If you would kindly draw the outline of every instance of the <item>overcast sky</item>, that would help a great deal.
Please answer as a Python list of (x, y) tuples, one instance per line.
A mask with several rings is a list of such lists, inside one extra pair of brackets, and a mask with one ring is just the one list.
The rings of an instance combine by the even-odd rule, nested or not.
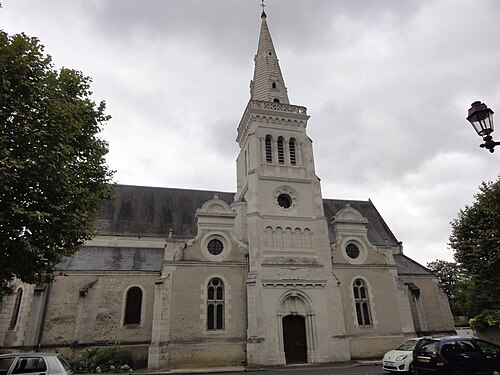
[[(267, 19), (291, 103), (307, 107), (309, 116), (308, 134), (314, 142), (315, 162), (325, 198), (364, 200), (371, 199), (397, 238), (404, 243), (404, 253), (423, 264), (436, 259), (454, 260), (447, 243), (451, 228), (449, 223), (465, 205), (471, 203), (481, 181), (496, 179), (500, 171), (500, 149), (493, 154), (477, 147), (481, 141), (465, 118), (471, 103), (479, 99), (496, 111), (500, 111), (500, 0), (443, 0), (435, 1), (410, 0), (266, 0)], [(178, 1), (84, 0), (1, 0), (0, 27), (10, 34), (22, 32), (39, 38), (56, 65), (77, 69), (93, 78), (94, 100), (106, 100), (111, 119), (101, 135), (109, 142), (108, 164), (116, 171), (115, 180), (120, 184), (230, 191), (235, 191), (235, 160), (239, 150), (235, 140), (237, 126), (249, 98), (249, 89), (261, 20), (260, 0), (182, 0)], [(500, 138), (499, 129), (493, 135)]]

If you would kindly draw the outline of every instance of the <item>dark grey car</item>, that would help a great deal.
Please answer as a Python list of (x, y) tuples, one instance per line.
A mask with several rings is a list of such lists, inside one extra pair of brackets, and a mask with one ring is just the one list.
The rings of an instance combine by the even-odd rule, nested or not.
[(425, 339), (421, 341), (413, 353), (413, 358), (414, 373), (419, 374), (432, 373), (456, 375), (483, 374), (491, 375), (500, 372), (500, 347), (487, 341), (471, 337), (444, 337), (433, 339)]

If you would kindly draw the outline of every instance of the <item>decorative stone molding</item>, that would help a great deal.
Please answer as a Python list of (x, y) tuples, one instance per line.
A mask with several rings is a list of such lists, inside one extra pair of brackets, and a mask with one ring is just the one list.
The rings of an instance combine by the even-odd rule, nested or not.
[(304, 288), (312, 288), (325, 287), (327, 280), (295, 280), (291, 281), (279, 280), (262, 280), (262, 285), (265, 287), (285, 287), (289, 288), (293, 287)]
[(196, 217), (205, 216), (215, 216), (232, 217), (232, 218), (236, 217), (236, 214), (225, 201), (219, 199), (218, 194), (214, 193), (214, 198), (204, 203), (202, 207), (196, 210)]
[[(274, 189), (273, 193), (273, 200), (280, 212), (287, 213), (295, 213), (296, 211), (299, 199), (299, 195), (295, 189), (289, 186), (281, 185)], [(291, 203), (290, 207), (286, 208), (281, 207), (278, 203), (278, 197), (281, 195), (285, 195), (289, 197)]]
[(368, 224), (368, 219), (362, 215), (359, 211), (352, 207), (347, 203), (346, 206), (342, 209), (331, 219), (331, 224), (344, 223)]
[[(232, 248), (232, 244), (230, 239), (226, 233), (218, 231), (210, 231), (205, 234), (201, 240), (201, 250), (203, 254), (208, 260), (215, 261), (221, 261), (227, 258), (231, 252)], [(221, 253), (217, 255), (211, 254), (208, 249), (208, 243), (214, 239), (221, 241), (223, 245), (223, 249)]]
[(248, 104), (248, 108), (259, 109), (263, 109), (279, 111), (284, 112), (302, 114), (307, 114), (307, 108), (302, 106), (298, 106), (289, 104), (272, 102), (255, 100), (251, 100)]
[[(343, 257), (348, 263), (358, 265), (365, 263), (368, 256), (368, 250), (366, 245), (364, 241), (360, 241), (358, 237), (352, 236), (348, 236), (343, 238), (340, 246), (341, 252)], [(358, 257), (354, 258), (350, 257), (347, 253), (347, 247), (350, 243), (358, 247), (359, 251)]]

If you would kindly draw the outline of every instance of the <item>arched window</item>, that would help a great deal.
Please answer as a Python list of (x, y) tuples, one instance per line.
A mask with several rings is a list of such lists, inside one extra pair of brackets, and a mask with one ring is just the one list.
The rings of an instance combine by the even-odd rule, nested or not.
[(124, 325), (133, 324), (141, 324), (142, 296), (142, 292), (141, 288), (135, 286), (130, 288), (127, 292), (126, 299), (125, 314), (124, 321)]
[(10, 330), (14, 330), (16, 326), (18, 319), (22, 300), (23, 292), (22, 288), (18, 288), (17, 292), (16, 293), (16, 297), (14, 307), (9, 327)]
[(214, 278), (209, 281), (208, 285), (207, 294), (207, 330), (224, 330), (224, 285), (222, 280), (218, 278)]
[(272, 139), (271, 135), (267, 135), (265, 139), (265, 145), (266, 159), (266, 163), (272, 163)]
[(293, 138), (291, 138), (289, 142), (290, 161), (291, 165), (296, 165), (296, 140)]
[(277, 98), (276, 97), (273, 101), (273, 102), (278, 103), (280, 103), (280, 100)]
[(362, 279), (356, 279), (353, 284), (353, 289), (355, 305), (357, 320), (359, 326), (364, 326), (371, 325), (371, 318), (369, 302), (369, 298), (367, 289), (366, 284)]
[(273, 82), (272, 84), (272, 88), (275, 89), (277, 88), (276, 82)]
[(278, 158), (279, 164), (284, 164), (284, 138), (279, 136), (277, 144), (278, 148)]

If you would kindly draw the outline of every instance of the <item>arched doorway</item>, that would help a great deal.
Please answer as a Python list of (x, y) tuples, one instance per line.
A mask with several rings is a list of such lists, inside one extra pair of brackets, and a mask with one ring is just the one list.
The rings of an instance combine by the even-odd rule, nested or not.
[(283, 318), (282, 322), (283, 330), (283, 340), (286, 363), (288, 364), (293, 363), (307, 363), (307, 353), (306, 332), (305, 317), (298, 315), (288, 315)]

